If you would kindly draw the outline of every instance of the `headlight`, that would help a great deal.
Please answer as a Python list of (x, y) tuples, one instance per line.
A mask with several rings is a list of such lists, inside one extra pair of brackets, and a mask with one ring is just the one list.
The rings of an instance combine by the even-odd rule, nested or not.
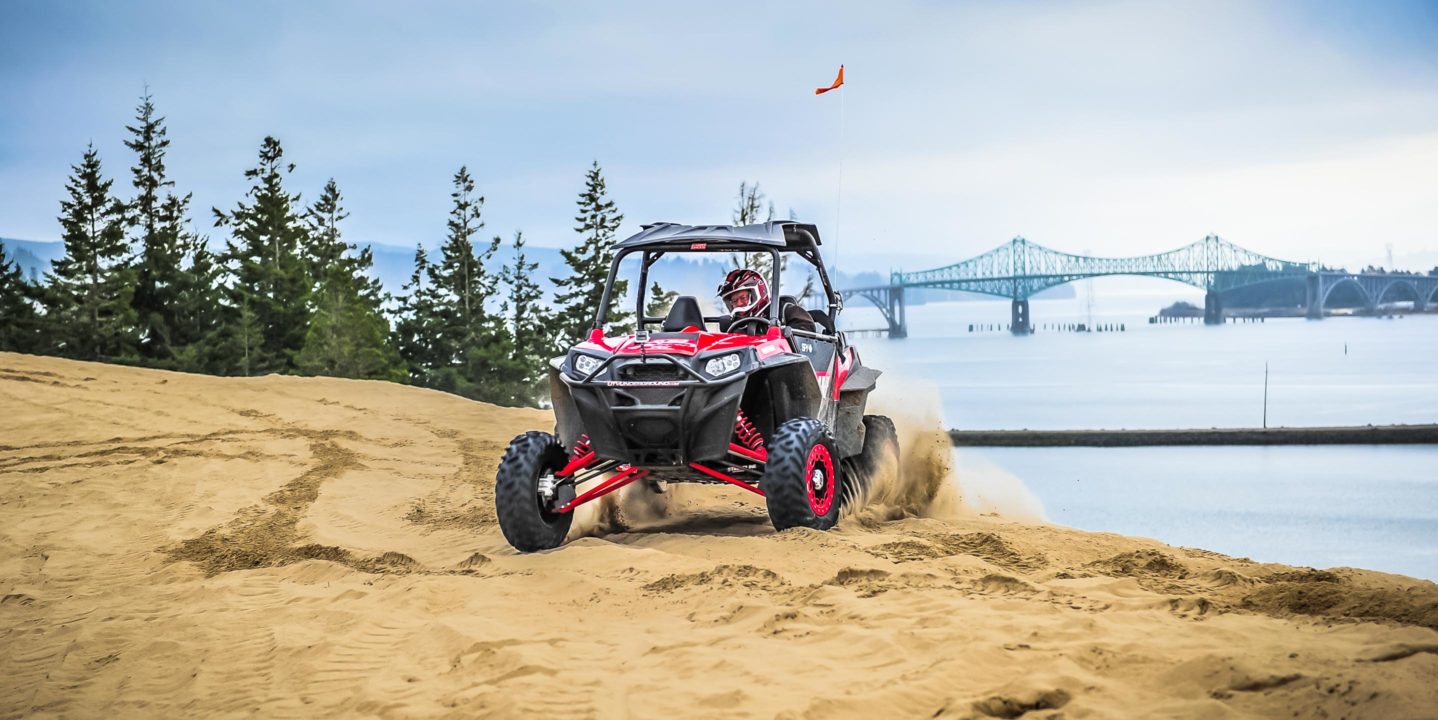
[(576, 354), (573, 361), (573, 366), (576, 372), (581, 375), (586, 377), (594, 372), (601, 364), (601, 360), (592, 356), (581, 354)]
[(735, 371), (740, 367), (741, 363), (740, 355), (737, 352), (709, 359), (705, 364), (704, 370), (707, 374), (713, 377), (717, 377)]

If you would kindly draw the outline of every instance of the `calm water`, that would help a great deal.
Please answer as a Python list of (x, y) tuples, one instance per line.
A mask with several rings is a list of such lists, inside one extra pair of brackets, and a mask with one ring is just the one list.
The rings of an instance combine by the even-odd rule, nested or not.
[[(1164, 294), (1097, 296), (1091, 308), (1081, 299), (1031, 302), (1034, 323), (1124, 323), (1128, 332), (1078, 334), (1046, 331), (1018, 339), (1002, 332), (968, 333), (968, 324), (1008, 323), (1008, 302), (941, 303), (909, 308), (910, 339), (860, 339), (865, 360), (890, 372), (890, 391), (899, 387), (919, 400), (938, 399), (947, 426), (972, 429), (1147, 428), (1257, 426), (1263, 422), (1264, 364), (1269, 364), (1268, 423), (1275, 426), (1438, 422), (1438, 317), (1291, 319), (1205, 328), (1202, 324), (1149, 326), (1145, 319), (1176, 298), (1202, 304), (1202, 295)], [(1261, 560), (1324, 567), (1349, 564), (1438, 580), (1438, 446), (1253, 447), (1098, 449), (1070, 448), (978, 448), (957, 453), (960, 471), (1009, 473), (1021, 479), (1052, 521), (1083, 528), (1141, 535)], [(880, 326), (879, 314), (857, 301), (845, 312), (846, 327)]]

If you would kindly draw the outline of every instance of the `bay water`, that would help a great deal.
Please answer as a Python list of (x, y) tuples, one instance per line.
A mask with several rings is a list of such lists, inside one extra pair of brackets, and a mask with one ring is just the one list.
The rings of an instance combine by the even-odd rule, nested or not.
[[(1030, 301), (1036, 334), (1017, 338), (1002, 329), (1009, 321), (1009, 301), (942, 302), (908, 307), (909, 338), (854, 338), (866, 362), (887, 372), (879, 391), (903, 394), (905, 404), (932, 404), (946, 427), (962, 429), (1118, 429), (1353, 425), (1438, 422), (1438, 316), (1291, 318), (1208, 327), (1196, 322), (1150, 325), (1146, 319), (1177, 298), (1202, 306), (1202, 294), (1165, 288), (1097, 293), (1085, 286), (1074, 299)], [(954, 452), (959, 478), (996, 473), (1018, 478), (1049, 521), (1085, 529), (1145, 536), (1259, 560), (1316, 567), (1355, 566), (1438, 580), (1438, 446), (1341, 446), (1090, 448), (967, 448)], [(840, 323), (847, 328), (882, 327), (882, 317), (862, 300), (852, 300)], [(1066, 332), (1044, 328), (1076, 324), (1116, 328), (1108, 332)]]

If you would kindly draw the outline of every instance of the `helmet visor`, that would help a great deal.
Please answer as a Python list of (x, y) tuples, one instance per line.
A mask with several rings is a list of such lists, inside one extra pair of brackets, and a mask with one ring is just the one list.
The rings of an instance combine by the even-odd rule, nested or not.
[(737, 287), (725, 293), (722, 298), (727, 308), (734, 313), (744, 313), (754, 310), (760, 303), (760, 294), (754, 286), (745, 286)]

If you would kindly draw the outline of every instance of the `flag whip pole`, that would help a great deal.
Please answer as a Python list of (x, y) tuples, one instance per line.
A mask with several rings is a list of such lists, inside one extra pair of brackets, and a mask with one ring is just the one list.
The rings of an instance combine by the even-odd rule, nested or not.
[[(838, 156), (838, 173), (837, 194), (835, 210), (835, 220), (832, 235), (832, 247), (833, 247), (831, 268), (837, 271), (839, 263), (839, 246), (842, 199), (844, 138), (845, 130), (844, 99), (841, 91), (840, 99), (839, 132), (837, 152)], [(844, 83), (844, 66), (841, 64), (834, 82), (826, 87), (815, 88), (815, 94), (820, 95), (835, 90), (841, 90)]]
[(844, 97), (846, 93), (840, 87), (840, 115), (838, 147), (838, 180), (834, 232), (834, 267), (837, 274), (839, 262), (839, 247), (842, 200), (844, 153), (845, 117), (844, 107), (845, 103)]

